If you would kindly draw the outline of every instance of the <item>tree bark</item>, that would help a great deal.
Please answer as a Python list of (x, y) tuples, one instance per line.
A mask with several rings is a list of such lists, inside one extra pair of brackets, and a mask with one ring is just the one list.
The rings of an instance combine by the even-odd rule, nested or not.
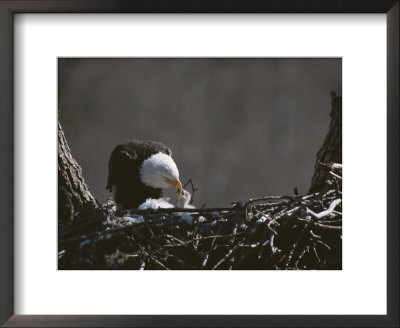
[(329, 128), (329, 131), (321, 148), (317, 154), (317, 157), (315, 167), (315, 171), (313, 176), (309, 193), (313, 193), (323, 191), (330, 187), (332, 175), (328, 172), (330, 171), (329, 165), (333, 163), (342, 163), (342, 97), (338, 97), (332, 90), (331, 95), (332, 100), (331, 104), (332, 108), (330, 113), (331, 121)]
[(82, 208), (95, 209), (99, 207), (96, 200), (90, 192), (83, 178), (81, 168), (72, 155), (63, 131), (60, 123), (58, 123), (58, 202), (58, 210), (59, 220), (73, 220), (74, 214), (75, 211)]

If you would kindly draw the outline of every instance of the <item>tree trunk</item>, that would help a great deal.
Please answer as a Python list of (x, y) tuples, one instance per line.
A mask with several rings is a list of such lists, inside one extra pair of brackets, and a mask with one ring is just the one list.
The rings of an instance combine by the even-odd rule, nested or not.
[(317, 154), (315, 169), (309, 193), (313, 193), (322, 191), (330, 187), (332, 175), (330, 174), (331, 164), (336, 163), (342, 163), (342, 97), (338, 97), (332, 90), (331, 95), (332, 100), (331, 105), (332, 107), (330, 115), (332, 119), (329, 127), (329, 131), (321, 148)]
[(58, 123), (58, 202), (58, 210), (59, 220), (73, 220), (74, 214), (75, 211), (82, 208), (95, 209), (99, 207), (95, 199), (90, 192), (82, 176), (82, 169), (72, 156), (63, 131), (60, 123)]

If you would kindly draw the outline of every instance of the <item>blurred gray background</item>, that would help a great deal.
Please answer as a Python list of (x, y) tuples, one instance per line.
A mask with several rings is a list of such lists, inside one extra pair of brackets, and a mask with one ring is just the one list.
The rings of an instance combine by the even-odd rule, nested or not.
[[(316, 154), (328, 133), (330, 105), (330, 91), (334, 90), (338, 95), (342, 94), (342, 76), (341, 59), (197, 59), (193, 58), (161, 59), (74, 59), (64, 58), (59, 60), (59, 117), (73, 156), (82, 167), (85, 180), (95, 197), (102, 203), (110, 196), (105, 189), (108, 171), (107, 166), (110, 153), (116, 145), (130, 138), (154, 140), (162, 142), (172, 149), (173, 157), (179, 168), (182, 184), (191, 178), (197, 190), (194, 196), (194, 206), (226, 206), (233, 201), (244, 201), (250, 198), (268, 195), (291, 194), (296, 186), (301, 194), (308, 192), (313, 172)], [(176, 202), (176, 196), (171, 189), (166, 195)]]

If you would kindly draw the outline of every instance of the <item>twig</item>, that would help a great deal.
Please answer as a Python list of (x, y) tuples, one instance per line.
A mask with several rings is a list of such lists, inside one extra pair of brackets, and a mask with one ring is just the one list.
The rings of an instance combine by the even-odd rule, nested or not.
[(210, 249), (209, 251), (205, 256), (201, 266), (201, 269), (205, 269), (205, 267), (209, 258), (209, 256), (210, 256), (215, 244), (216, 238), (212, 238), (214, 239), (211, 241)]
[(212, 269), (213, 270), (217, 269), (220, 265), (226, 261), (236, 250), (239, 246), (239, 245), (240, 244), (236, 245), (221, 259)]
[(334, 226), (322, 224), (315, 222), (314, 221), (314, 226), (324, 229), (333, 230), (337, 230), (341, 231), (342, 229), (342, 227), (340, 226)]
[(303, 237), (304, 233), (305, 233), (305, 229), (303, 229), (298, 237), (293, 244), (289, 252), (285, 263), (285, 265), (286, 269), (289, 265), (291, 260), (292, 260), (294, 252), (299, 243)]
[(341, 180), (342, 180), (342, 177), (338, 175), (331, 171), (329, 171), (329, 174)]
[(318, 161), (319, 162), (317, 163), (325, 168), (333, 170), (341, 170), (342, 168), (342, 164), (337, 163), (333, 163), (327, 164), (320, 161)]
[(314, 242), (314, 246), (312, 248), (317, 259), (319, 264), (321, 265), (321, 261), (317, 251), (316, 249), (316, 245)]
[(240, 232), (238, 233), (227, 235), (217, 235), (205, 236), (198, 238), (194, 238), (188, 241), (182, 242), (181, 240), (180, 243), (177, 245), (165, 245), (165, 247), (174, 247), (185, 246), (198, 241), (201, 241), (209, 239), (226, 238), (230, 238), (238, 236), (244, 234), (244, 232)]
[(192, 182), (191, 178), (184, 184), (183, 188), (185, 188), (187, 184), (191, 183), (189, 184), (191, 184), (192, 193), (190, 203), (191, 205), (194, 201), (194, 195), (196, 190), (198, 190), (198, 188), (195, 188), (193, 183)]
[(145, 266), (145, 262), (144, 259), (141, 258), (140, 261), (140, 266), (139, 270), (144, 270)]
[(159, 265), (162, 269), (166, 270), (170, 270), (169, 268), (165, 266), (165, 265), (155, 258), (149, 254), (144, 250), (143, 249), (143, 253), (147, 256), (146, 257), (154, 262)]
[(314, 218), (319, 219), (331, 214), (335, 208), (336, 206), (340, 204), (342, 200), (338, 198), (331, 203), (328, 209), (317, 214), (308, 208), (307, 209), (307, 213), (312, 215)]
[(238, 208), (232, 207), (221, 207), (219, 208), (202, 208), (198, 209), (184, 208), (169, 208), (147, 209), (143, 210), (135, 209), (123, 210), (115, 212), (116, 217), (117, 216), (127, 214), (139, 214), (143, 215), (148, 214), (165, 214), (181, 212), (194, 213), (201, 213), (222, 212), (241, 211), (243, 210)]

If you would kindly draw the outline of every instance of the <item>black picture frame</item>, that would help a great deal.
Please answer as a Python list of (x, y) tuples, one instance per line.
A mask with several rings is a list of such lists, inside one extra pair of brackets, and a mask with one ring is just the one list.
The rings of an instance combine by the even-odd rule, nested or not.
[[(115, 0), (91, 0), (87, 1), (67, 0), (26, 0), (0, 0), (0, 184), (0, 323), (7, 327), (137, 327), (164, 326), (187, 327), (210, 326), (288, 327), (399, 327), (399, 204), (399, 48), (399, 1), (391, 0), (273, 0), (269, 1), (249, 0)], [(211, 316), (165, 315), (156, 316), (142, 315), (103, 316), (95, 315), (14, 315), (13, 280), (13, 183), (14, 179), (13, 112), (13, 16), (17, 13), (386, 13), (387, 19), (387, 196), (387, 315), (368, 315), (364, 316), (352, 315), (301, 315), (288, 316), (276, 315), (238, 316), (216, 315)]]

